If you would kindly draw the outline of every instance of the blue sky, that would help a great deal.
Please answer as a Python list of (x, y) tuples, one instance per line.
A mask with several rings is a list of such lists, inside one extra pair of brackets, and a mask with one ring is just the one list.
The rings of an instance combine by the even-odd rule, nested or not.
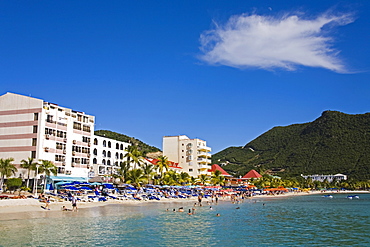
[(163, 135), (184, 135), (205, 140), (215, 153), (231, 146), (242, 146), (273, 127), (313, 121), (325, 110), (336, 110), (351, 114), (370, 112), (370, 85), (369, 81), (370, 61), (370, 3), (366, 1), (324, 1), (320, 0), (302, 1), (275, 0), (271, 1), (210, 1), (85, 1), (0, 1), (0, 93), (12, 92), (35, 97), (96, 116), (96, 129), (107, 129), (135, 137), (149, 144), (161, 148)]

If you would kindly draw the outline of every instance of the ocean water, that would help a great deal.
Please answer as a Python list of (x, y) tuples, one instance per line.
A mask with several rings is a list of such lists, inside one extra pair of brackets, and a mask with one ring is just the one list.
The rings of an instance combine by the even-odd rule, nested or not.
[[(204, 207), (196, 207), (196, 215), (188, 215), (187, 210), (192, 207), (192, 203), (151, 203), (136, 205), (109, 205), (102, 207), (84, 209), (76, 213), (70, 212), (29, 212), (14, 218), (0, 218), (0, 246), (370, 246), (370, 194), (360, 194), (360, 199), (348, 200), (345, 194), (337, 194), (331, 199), (316, 195), (266, 199), (247, 200), (240, 204), (233, 204), (222, 201), (217, 205), (212, 205), (212, 211), (206, 203)], [(177, 208), (183, 206), (186, 212), (172, 212), (173, 208)], [(221, 217), (216, 217), (216, 213), (220, 213)]]

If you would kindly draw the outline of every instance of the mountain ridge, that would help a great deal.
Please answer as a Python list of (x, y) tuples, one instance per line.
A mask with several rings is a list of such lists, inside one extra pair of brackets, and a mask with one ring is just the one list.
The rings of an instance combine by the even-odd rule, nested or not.
[(215, 154), (212, 157), (213, 162), (217, 164), (226, 164), (223, 168), (227, 171), (237, 176), (242, 176), (248, 170), (253, 169), (284, 177), (298, 176), (301, 174), (328, 174), (343, 173), (355, 179), (370, 179), (369, 171), (370, 167), (370, 113), (358, 114), (348, 114), (336, 111), (324, 111), (319, 118), (311, 122), (286, 126), (278, 126), (271, 129), (245, 145), (241, 147), (230, 147)]

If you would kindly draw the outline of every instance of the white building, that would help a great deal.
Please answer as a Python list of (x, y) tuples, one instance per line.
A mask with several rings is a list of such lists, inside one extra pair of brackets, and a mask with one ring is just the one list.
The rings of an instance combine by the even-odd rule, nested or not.
[(301, 174), (302, 177), (306, 179), (311, 177), (312, 181), (318, 181), (322, 182), (326, 180), (327, 181), (330, 183), (331, 182), (335, 180), (338, 181), (343, 180), (347, 180), (347, 176), (342, 174), (328, 175), (309, 175), (303, 176), (305, 175)]
[(122, 162), (126, 160), (125, 155), (127, 152), (124, 150), (130, 145), (129, 143), (113, 140), (108, 138), (95, 135), (93, 140), (92, 151), (92, 163), (95, 172), (94, 176), (101, 176), (115, 174), (120, 166)]
[[(27, 160), (28, 156), (34, 158), (36, 162), (40, 160), (50, 160), (57, 166), (59, 178), (74, 180), (81, 180), (77, 178), (86, 178), (102, 174), (108, 174), (108, 170), (121, 162), (124, 155), (124, 150), (128, 143), (120, 142), (103, 137), (94, 136), (94, 129), (95, 117), (90, 115), (38, 99), (12, 93), (8, 93), (0, 97), (0, 158), (14, 158), (14, 163), (19, 169), (22, 158)], [(26, 178), (26, 171), (20, 168), (17, 176)], [(103, 147), (103, 143), (107, 143), (107, 148)], [(102, 149), (97, 144), (102, 143)], [(105, 151), (107, 157), (102, 157)], [(108, 147), (110, 142), (111, 148)]]
[(210, 155), (211, 148), (206, 146), (206, 141), (198, 139), (191, 139), (184, 135), (178, 136), (163, 136), (163, 155), (168, 157), (168, 160), (179, 164), (183, 171), (189, 173), (190, 176), (197, 177), (202, 174), (210, 175), (211, 163), (211, 153)]

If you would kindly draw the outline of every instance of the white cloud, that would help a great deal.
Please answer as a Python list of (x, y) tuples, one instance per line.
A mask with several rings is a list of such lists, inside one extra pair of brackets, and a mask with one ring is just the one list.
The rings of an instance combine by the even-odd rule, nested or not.
[(199, 58), (207, 63), (217, 65), (224, 65), (239, 68), (247, 68), (251, 67), (270, 70), (276, 68), (280, 68), (288, 70), (295, 70), (297, 66), (320, 67), (341, 73), (347, 72), (343, 63), (337, 56), (338, 52), (332, 48), (332, 38), (328, 36), (328, 32), (333, 27), (339, 25), (345, 25), (354, 21), (349, 15), (332, 15), (324, 14), (313, 19), (304, 19), (297, 15), (287, 15), (280, 17), (242, 14), (244, 15), (231, 17), (226, 24), (222, 25), (215, 24), (215, 28), (202, 33), (200, 38), (201, 46), (200, 48), (203, 53)]

